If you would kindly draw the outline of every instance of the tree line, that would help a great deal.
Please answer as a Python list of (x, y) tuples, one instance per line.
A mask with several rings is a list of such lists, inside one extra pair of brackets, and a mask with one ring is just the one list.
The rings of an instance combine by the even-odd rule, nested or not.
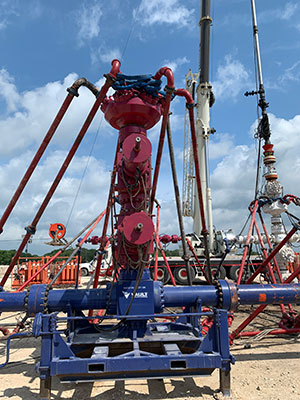
[[(0, 265), (9, 265), (12, 259), (16, 253), (16, 250), (0, 250)], [(96, 249), (92, 249), (82, 248), (81, 251), (81, 262), (84, 263), (90, 262), (95, 256)], [(43, 256), (41, 256), (34, 254), (22, 252), (21, 254), (21, 258), (39, 259)], [(175, 249), (173, 250), (165, 250), (166, 256), (179, 256), (179, 249)], [(64, 251), (59, 257), (69, 257), (75, 249), (71, 248)], [(52, 256), (56, 254), (58, 250), (54, 249), (53, 251), (43, 254), (44, 257), (48, 256)], [(163, 255), (159, 249), (159, 256)]]
[[(0, 265), (9, 265), (12, 259), (16, 253), (16, 250), (0, 250)], [(81, 262), (84, 263), (89, 262), (93, 259), (95, 255), (96, 249), (92, 249), (82, 248), (81, 251)], [(27, 259), (25, 258), (36, 259), (40, 259), (42, 256), (35, 254), (28, 253), (22, 252), (21, 257)], [(67, 250), (66, 250), (60, 254), (60, 257), (69, 257), (75, 249), (71, 248)], [(47, 253), (43, 255), (44, 257), (48, 256), (52, 256), (56, 254), (58, 250), (56, 249), (52, 251)]]

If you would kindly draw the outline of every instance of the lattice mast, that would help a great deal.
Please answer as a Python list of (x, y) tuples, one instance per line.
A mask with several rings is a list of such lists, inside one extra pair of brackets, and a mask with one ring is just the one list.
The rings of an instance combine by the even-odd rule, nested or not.
[[(194, 211), (194, 175), (195, 177), (193, 154), (191, 139), (190, 127), (189, 120), (189, 114), (187, 108), (185, 109), (184, 130), (184, 140), (183, 163), (183, 175), (182, 208), (183, 212), (183, 216), (193, 217)], [(186, 89), (192, 96), (195, 101), (195, 95), (196, 85), (199, 77), (199, 73), (192, 73), (190, 69), (186, 76)]]
[[(187, 90), (192, 91), (196, 89), (196, 127), (197, 135), (198, 155), (200, 163), (200, 172), (203, 191), (203, 201), (205, 210), (205, 214), (208, 225), (210, 250), (212, 250), (213, 244), (213, 230), (211, 189), (209, 187), (208, 151), (207, 151), (209, 136), (212, 132), (210, 128), (210, 113), (209, 109), (213, 102), (212, 86), (209, 81), (210, 34), (210, 27), (212, 20), (210, 13), (210, 0), (202, 0), (201, 5), (201, 17), (199, 22), (200, 30), (199, 69), (199, 74), (193, 74), (189, 71), (186, 77)], [(202, 229), (200, 215), (199, 203), (196, 195), (197, 191), (195, 186), (196, 182), (192, 182), (193, 178), (192, 159), (191, 146), (189, 145), (190, 135), (187, 129), (185, 131), (184, 164), (183, 191), (183, 208), (185, 216), (193, 216), (194, 223), (193, 226), (194, 234), (201, 235)]]

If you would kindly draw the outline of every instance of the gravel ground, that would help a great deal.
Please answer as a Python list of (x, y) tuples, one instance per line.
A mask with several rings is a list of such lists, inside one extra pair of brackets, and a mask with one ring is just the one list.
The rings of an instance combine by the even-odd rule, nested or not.
[[(238, 339), (231, 348), (231, 352), (236, 358), (237, 362), (232, 368), (232, 399), (239, 400), (246, 400), (263, 399), (270, 400), (293, 399), (300, 399), (300, 381), (299, 376), (300, 358), (300, 336), (266, 337), (260, 341), (249, 343), (248, 339)], [(92, 383), (72, 384), (61, 384), (57, 378), (53, 379), (51, 400), (65, 399), (80, 400), (86, 399), (99, 400), (126, 399), (130, 400), (161, 399), (224, 399), (218, 390), (219, 380), (217, 369), (210, 377), (194, 378), (154, 380), (106, 381), (100, 381)], [(11, 347), (11, 356), (9, 365), (0, 370), (0, 399), (20, 399), (24, 400), (39, 399), (39, 377), (35, 370), (35, 363), (39, 360), (40, 348), (40, 339), (26, 338), (12, 340)], [(277, 328), (280, 317), (279, 307), (272, 306), (267, 308), (265, 313), (255, 320), (251, 326), (251, 330)], [(235, 315), (235, 320), (231, 330), (241, 322), (251, 311), (251, 307), (245, 307)], [(5, 341), (1, 340), (0, 345), (0, 363), (5, 361)], [(10, 315), (10, 319), (0, 322), (1, 326), (9, 322), (15, 322), (16, 315), (3, 313), (0, 320)], [(250, 348), (245, 348), (246, 343), (250, 344)]]

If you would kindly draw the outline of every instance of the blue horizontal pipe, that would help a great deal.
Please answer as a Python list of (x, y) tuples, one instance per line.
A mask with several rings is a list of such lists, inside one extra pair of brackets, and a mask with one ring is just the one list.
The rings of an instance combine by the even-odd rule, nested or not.
[[(154, 290), (155, 313), (161, 312), (161, 307), (177, 307), (190, 306), (196, 303), (198, 298), (203, 306), (217, 306), (219, 302), (219, 295), (215, 286), (188, 286), (180, 287), (163, 287), (163, 294), (158, 290)], [(106, 308), (109, 289), (93, 289), (89, 290), (81, 289), (73, 289), (61, 290), (50, 290), (48, 297), (48, 306), (49, 312), (61, 311), (66, 312), (70, 307), (74, 310), (101, 309)], [(240, 304), (279, 304), (300, 303), (300, 284), (269, 284), (265, 285), (253, 284), (251, 285), (240, 285), (238, 290)], [(26, 292), (15, 293), (2, 291), (0, 294), (0, 312), (17, 311), (25, 311), (25, 302)], [(228, 285), (226, 281), (222, 281), (223, 293), (225, 308), (231, 309), (232, 286)], [(37, 310), (33, 312), (43, 311), (43, 299), (35, 295), (38, 291), (29, 295), (30, 302), (35, 301), (37, 304), (30, 303), (30, 310)], [(110, 313), (115, 314), (117, 308), (116, 293), (113, 289), (110, 305)], [(30, 290), (37, 290), (38, 284)]]
[[(92, 289), (88, 290), (80, 289), (70, 289), (68, 290), (50, 290), (48, 300), (48, 307), (50, 312), (61, 311), (66, 311), (71, 304), (71, 309), (77, 310), (98, 309), (102, 309), (106, 307), (107, 300), (108, 296), (106, 289)], [(115, 303), (114, 299), (112, 298), (113, 303)]]
[(215, 286), (185, 286), (181, 287), (177, 286), (175, 287), (164, 287), (164, 305), (167, 307), (175, 307), (190, 306), (194, 305), (198, 298), (203, 306), (217, 306), (218, 302), (218, 297), (217, 290)]
[(2, 291), (1, 293), (0, 291), (0, 311), (2, 312), (17, 311), (24, 311), (25, 309), (25, 302), (26, 292), (17, 292), (15, 293)]
[[(61, 311), (66, 311), (70, 305), (73, 310), (99, 309), (105, 308), (107, 300), (107, 293), (106, 289), (98, 289), (84, 290), (82, 289), (78, 290), (72, 289), (66, 290), (61, 289), (57, 290), (50, 290), (48, 297), (48, 308), (50, 312)], [(26, 311), (25, 304), (26, 292), (6, 292), (0, 292), (0, 312), (19, 311)], [(31, 305), (30, 309), (35, 308), (39, 313), (42, 309)], [(37, 304), (41, 304), (40, 299), (36, 297)]]
[(300, 284), (268, 284), (266, 285), (256, 284), (254, 285), (240, 285), (239, 290), (240, 304), (293, 304), (297, 303), (300, 304)]

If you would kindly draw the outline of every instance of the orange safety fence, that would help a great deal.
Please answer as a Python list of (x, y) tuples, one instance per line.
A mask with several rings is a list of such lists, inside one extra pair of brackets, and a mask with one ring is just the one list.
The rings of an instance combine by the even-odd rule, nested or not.
[[(17, 289), (40, 269), (43, 265), (47, 263), (51, 256), (47, 256), (39, 258), (29, 257), (20, 257), (16, 266), (11, 275), (11, 289)], [(67, 259), (69, 257), (58, 257), (56, 260), (39, 273), (28, 285), (37, 284), (48, 284), (60, 269)], [(58, 278), (52, 286), (63, 286), (74, 285), (76, 281), (76, 273), (78, 261), (78, 257), (74, 257), (66, 266)], [(79, 284), (80, 282), (80, 273), (79, 275)]]

